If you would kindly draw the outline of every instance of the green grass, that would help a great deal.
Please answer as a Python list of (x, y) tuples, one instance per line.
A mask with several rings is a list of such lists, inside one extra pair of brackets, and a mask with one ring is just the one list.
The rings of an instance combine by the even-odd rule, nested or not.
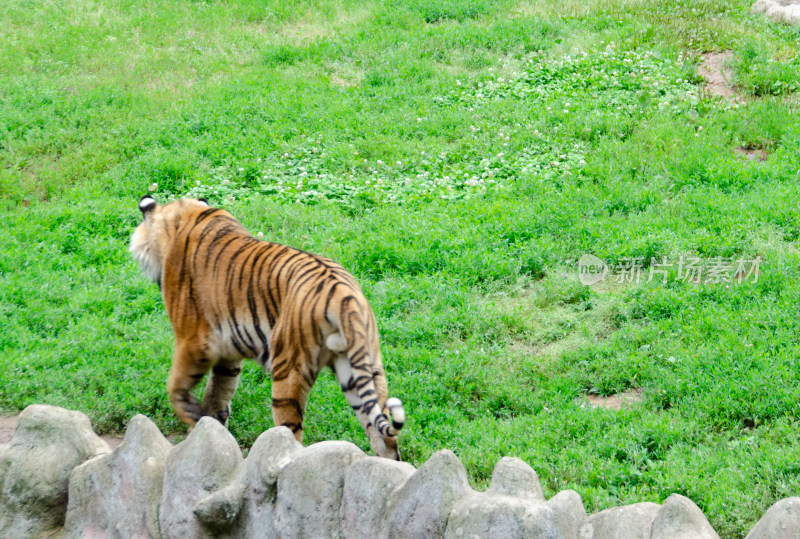
[[(126, 248), (138, 220), (137, 198), (151, 190), (162, 202), (183, 195), (207, 196), (266, 238), (334, 257), (360, 280), (377, 314), (391, 394), (404, 400), (409, 419), (400, 439), (404, 457), (417, 466), (442, 447), (455, 450), (478, 489), (488, 484), (495, 461), (506, 454), (521, 457), (537, 470), (548, 495), (573, 487), (592, 512), (620, 504), (663, 500), (674, 491), (693, 498), (723, 537), (743, 537), (772, 502), (800, 492), (800, 323), (796, 314), (800, 299), (800, 120), (800, 29), (778, 26), (749, 13), (749, 1), (692, 0), (556, 2), (549, 1), (397, 2), (205, 2), (92, 0), (55, 3), (10, 1), (0, 7), (0, 233), (0, 409), (11, 414), (32, 403), (49, 403), (86, 412), (99, 432), (119, 432), (136, 413), (148, 414), (164, 432), (184, 431), (165, 396), (173, 336), (156, 287), (142, 278)], [(338, 438), (369, 445), (329, 372), (311, 392), (305, 443)], [(668, 283), (608, 284), (590, 289), (579, 284), (575, 260), (590, 252), (615, 265), (636, 257), (672, 260)], [(230, 429), (245, 448), (271, 425), (269, 378), (249, 363), (234, 402)], [(679, 257), (764, 259), (757, 282), (695, 284), (677, 279)], [(697, 54), (727, 50), (741, 100), (735, 104), (707, 94), (697, 73)], [(642, 402), (618, 412), (588, 407), (584, 394), (609, 395), (641, 388)], [(764, 149), (766, 161), (746, 161), (734, 149)]]

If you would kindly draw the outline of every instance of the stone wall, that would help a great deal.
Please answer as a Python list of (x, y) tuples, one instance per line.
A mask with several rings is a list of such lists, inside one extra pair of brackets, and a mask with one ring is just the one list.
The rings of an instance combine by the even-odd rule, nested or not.
[[(204, 417), (184, 441), (173, 447), (150, 420), (140, 415), (132, 419), (122, 444), (113, 451), (94, 433), (86, 415), (51, 406), (33, 405), (22, 411), (11, 444), (0, 445), (0, 537), (43, 537), (55, 534), (62, 537), (222, 537), (469, 538), (473, 537), (595, 539), (677, 538), (698, 539), (718, 537), (698, 507), (689, 499), (674, 493), (663, 504), (639, 503), (587, 515), (579, 493), (567, 489), (546, 500), (535, 471), (520, 459), (505, 457), (496, 464), (490, 488), (478, 493), (470, 487), (462, 464), (451, 451), (440, 450), (417, 470), (409, 464), (368, 456), (350, 442), (332, 441), (302, 447), (285, 427), (272, 428), (259, 437), (245, 459), (232, 435), (218, 421)], [(751, 539), (800, 536), (800, 498), (789, 498), (775, 504), (747, 537)]]

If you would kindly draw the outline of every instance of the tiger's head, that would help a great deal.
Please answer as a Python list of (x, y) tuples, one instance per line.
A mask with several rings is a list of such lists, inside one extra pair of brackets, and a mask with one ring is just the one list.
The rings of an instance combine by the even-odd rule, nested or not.
[(130, 251), (145, 275), (160, 285), (165, 254), (182, 217), (191, 210), (209, 208), (208, 202), (203, 199), (198, 200), (190, 199), (180, 199), (164, 205), (160, 205), (150, 195), (145, 195), (139, 202), (139, 208), (142, 213), (143, 221), (136, 228), (131, 238)]

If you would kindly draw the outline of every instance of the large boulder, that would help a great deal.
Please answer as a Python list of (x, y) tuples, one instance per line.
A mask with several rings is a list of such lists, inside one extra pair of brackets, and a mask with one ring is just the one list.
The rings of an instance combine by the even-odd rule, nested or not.
[(495, 467), (490, 488), (485, 492), (465, 497), (456, 503), (449, 516), (445, 535), (449, 539), (490, 537), (522, 537), (534, 539), (554, 539), (561, 538), (553, 511), (545, 503), (545, 498), (536, 473), (529, 465), (517, 458), (503, 457)]
[(800, 0), (758, 0), (752, 7), (753, 13), (763, 13), (775, 22), (782, 23), (800, 25)]
[(384, 538), (429, 538), (442, 537), (445, 532), (449, 515), (455, 505), (464, 498), (474, 494), (469, 485), (466, 473), (460, 460), (450, 450), (441, 450), (433, 455), (398, 489), (388, 496), (386, 514), (379, 537)]
[(800, 539), (800, 497), (789, 497), (781, 500), (772, 505), (747, 536), (746, 539)]
[(547, 505), (553, 513), (559, 534), (566, 539), (578, 539), (580, 529), (586, 520), (587, 516), (580, 494), (573, 490), (566, 490), (560, 492), (548, 501)]
[(514, 496), (528, 500), (542, 503), (546, 501), (537, 473), (526, 463), (521, 459), (513, 457), (504, 457), (499, 460), (494, 469), (491, 484), (487, 493), (494, 495)]
[(389, 495), (405, 483), (416, 470), (412, 465), (379, 457), (367, 457), (354, 463), (346, 472), (340, 516), (341, 535), (349, 539), (373, 539), (380, 534), (382, 517)]
[(164, 472), (164, 463), (172, 446), (153, 423), (143, 415), (137, 415), (129, 423), (124, 440), (113, 452), (90, 460), (73, 470), (69, 483), (69, 500), (64, 530), (67, 537), (160, 537), (158, 518)]
[(340, 441), (326, 441), (309, 446), (296, 453), (288, 464), (278, 472), (278, 486), (274, 520), (276, 536), (280, 538), (309, 537), (319, 537), (332, 538), (341, 537), (339, 518), (346, 471), (351, 465), (367, 455), (352, 443)]
[(109, 446), (93, 432), (89, 418), (82, 413), (45, 405), (31, 405), (21, 412), (12, 441), (0, 451), (0, 537), (28, 537), (44, 535), (63, 525), (67, 506), (68, 480), (73, 469), (93, 456), (111, 452)]
[(492, 495), (487, 492), (469, 496), (459, 501), (450, 513), (444, 538), (451, 539), (496, 537), (509, 538), (516, 537), (534, 539), (560, 539), (564, 536), (559, 532), (553, 511), (546, 504), (512, 496)]
[(650, 539), (652, 525), (660, 508), (658, 504), (646, 502), (611, 508), (592, 515), (586, 520), (585, 524), (581, 527), (580, 534), (581, 539)]
[(664, 503), (659, 510), (652, 524), (651, 539), (719, 539), (719, 535), (714, 530), (700, 509), (690, 499), (678, 494), (672, 494)]
[(235, 535), (244, 539), (255, 537), (266, 539), (275, 538), (274, 518), (277, 495), (278, 474), (303, 447), (295, 438), (290, 429), (280, 426), (272, 428), (261, 434), (251, 448), (243, 465), (244, 500)]
[[(233, 521), (240, 507), (225, 506), (228, 502), (235, 504), (237, 500), (226, 498), (223, 493), (222, 500), (211, 496), (233, 484), (233, 490), (239, 466), (244, 460), (236, 440), (218, 420), (203, 416), (186, 439), (171, 450), (166, 460), (159, 518), (162, 537), (187, 538), (214, 537), (224, 532), (224, 527)], [(195, 506), (208, 497), (212, 497), (200, 505), (196, 515)]]

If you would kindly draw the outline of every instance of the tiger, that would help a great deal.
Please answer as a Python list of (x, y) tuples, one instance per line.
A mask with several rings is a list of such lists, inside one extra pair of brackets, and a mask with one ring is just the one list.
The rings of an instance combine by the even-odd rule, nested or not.
[[(244, 359), (255, 359), (272, 377), (271, 397), (274, 425), (289, 427), (299, 443), (303, 440), (303, 418), (310, 390), (324, 366), (332, 369), (349, 405), (353, 408), (376, 456), (400, 460), (397, 436), (405, 421), (405, 410), (399, 398), (389, 398), (375, 317), (356, 279), (334, 260), (252, 236), (228, 211), (210, 206), (206, 200), (183, 198), (162, 205), (147, 194), (138, 203), (143, 218), (131, 237), (130, 251), (145, 276), (157, 283), (174, 333), (175, 350), (167, 381), (167, 394), (177, 416), (191, 429), (202, 416), (212, 416), (227, 426)], [(210, 371), (201, 404), (191, 391)]]

